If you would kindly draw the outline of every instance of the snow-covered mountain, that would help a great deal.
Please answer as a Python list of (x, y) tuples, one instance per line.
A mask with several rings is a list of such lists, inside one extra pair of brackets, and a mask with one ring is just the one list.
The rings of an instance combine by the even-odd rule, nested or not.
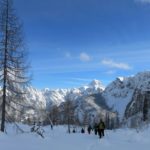
[[(150, 95), (148, 94), (150, 90), (150, 71), (145, 71), (147, 72), (142, 72), (130, 77), (118, 77), (105, 88), (100, 81), (96, 80), (94, 80), (89, 84), (88, 85), (77, 88), (69, 89), (62, 89), (52, 90), (48, 89), (38, 90), (32, 87), (29, 87), (25, 90), (27, 90), (27, 94), (25, 98), (26, 100), (26, 106), (31, 106), (27, 109), (25, 109), (26, 114), (34, 116), (34, 115), (38, 116), (39, 112), (39, 110), (42, 110), (49, 111), (51, 107), (55, 105), (59, 106), (69, 98), (72, 102), (73, 100), (76, 105), (76, 109), (79, 114), (80, 111), (82, 115), (83, 111), (83, 110), (92, 114), (97, 114), (95, 113), (104, 114), (109, 113), (109, 115), (114, 116), (114, 112), (118, 112), (119, 116), (121, 120), (125, 119), (129, 119), (134, 116), (139, 116), (139, 113), (142, 119), (142, 115), (145, 99), (146, 97), (148, 100), (148, 109), (150, 109)], [(36, 112), (32, 110), (33, 106), (36, 111)]]
[[(103, 92), (104, 88), (104, 87), (101, 82), (97, 80), (93, 80), (90, 84), (78, 88), (68, 89), (59, 89), (53, 90), (46, 88), (42, 90), (38, 90), (32, 87), (28, 87), (26, 90), (27, 93), (26, 98), (26, 105), (29, 106), (33, 106), (34, 108), (34, 110), (32, 108), (28, 109), (26, 109), (26, 113), (25, 114), (30, 117), (32, 118), (40, 114), (39, 111), (43, 110), (48, 111), (50, 111), (50, 108), (55, 105), (58, 106), (60, 105), (68, 99), (72, 101), (78, 105), (77, 108), (79, 110), (78, 113), (83, 107), (87, 110), (92, 110), (92, 112), (99, 112), (102, 108), (100, 110), (100, 105), (95, 103), (94, 98), (95, 97), (90, 97), (91, 95), (96, 94), (100, 94)], [(35, 110), (35, 112), (33, 111)], [(26, 115), (25, 116), (26, 119)]]
[(129, 79), (131, 78), (119, 78), (121, 77), (118, 78), (107, 86), (103, 93), (104, 94), (102, 94), (106, 101), (109, 106), (118, 112), (121, 118), (124, 116), (124, 112), (128, 103), (131, 101), (134, 91), (135, 87), (134, 89), (134, 84), (132, 80)]
[(43, 96), (46, 103), (46, 109), (48, 109), (52, 106), (55, 105), (59, 106), (61, 103), (65, 101), (65, 98), (67, 94), (69, 91), (70, 90), (64, 89), (51, 90), (47, 88), (41, 91), (41, 92)]
[(93, 80), (89, 85), (78, 88), (68, 89), (59, 89), (55, 90), (45, 89), (39, 92), (43, 93), (42, 94), (44, 98), (44, 101), (46, 101), (46, 107), (47, 109), (51, 107), (53, 105), (57, 105), (57, 106), (61, 104), (63, 102), (65, 102), (66, 97), (69, 97), (70, 100), (75, 100), (79, 98), (79, 97), (86, 96), (93, 94), (99, 93), (103, 92), (104, 88), (104, 87), (101, 82), (97, 80)]
[(46, 106), (46, 99), (42, 92), (42, 91), (36, 89), (30, 86), (31, 87), (27, 87), (26, 90), (27, 95), (26, 93), (25, 98), (27, 102), (27, 103), (29, 106), (33, 106), (38, 109), (44, 109)]
[[(120, 77), (118, 78), (107, 86), (102, 94), (106, 101), (109, 106), (110, 107), (111, 107), (119, 113), (121, 119), (123, 119), (125, 117), (127, 119), (132, 116), (137, 114), (142, 111), (144, 103), (144, 99), (146, 96), (148, 91), (150, 91), (150, 72), (148, 71), (144, 72), (142, 72), (135, 75), (136, 76), (128, 77)], [(148, 100), (150, 104), (150, 97)], [(150, 106), (148, 106), (149, 107), (150, 109)]]

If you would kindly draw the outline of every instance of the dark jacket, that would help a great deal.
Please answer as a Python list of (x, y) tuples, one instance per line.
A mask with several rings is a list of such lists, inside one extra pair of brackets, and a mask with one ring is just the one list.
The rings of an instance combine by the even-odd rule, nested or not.
[(102, 120), (99, 124), (99, 129), (105, 129), (105, 125), (103, 121)]

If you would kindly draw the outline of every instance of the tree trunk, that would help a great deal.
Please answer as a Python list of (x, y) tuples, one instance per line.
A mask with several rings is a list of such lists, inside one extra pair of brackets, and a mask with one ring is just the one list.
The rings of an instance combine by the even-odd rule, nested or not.
[(4, 58), (4, 73), (3, 88), (3, 96), (2, 99), (3, 97), (2, 102), (2, 116), (1, 127), (1, 131), (4, 132), (5, 128), (5, 114), (6, 100), (6, 86), (7, 72), (7, 53), (8, 39), (8, 0), (7, 1), (7, 5), (6, 14), (6, 18), (5, 33), (5, 46), (4, 50), (5, 48), (4, 53), (5, 57)]

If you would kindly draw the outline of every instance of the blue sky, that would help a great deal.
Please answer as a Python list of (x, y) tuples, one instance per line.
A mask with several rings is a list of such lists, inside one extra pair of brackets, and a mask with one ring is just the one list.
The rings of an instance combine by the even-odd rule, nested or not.
[(89, 83), (91, 80), (96, 79), (101, 80), (105, 86), (119, 76), (129, 76), (149, 69), (150, 59), (150, 0), (45, 0), (41, 1), (35, 0), (14, 0), (14, 4), (18, 15), (24, 24), (24, 30), (26, 38), (26, 42), (29, 49), (29, 58), (31, 61), (31, 72), (33, 75), (32, 85), (37, 88), (41, 89), (46, 87), (54, 89), (59, 88), (67, 88), (78, 87)]

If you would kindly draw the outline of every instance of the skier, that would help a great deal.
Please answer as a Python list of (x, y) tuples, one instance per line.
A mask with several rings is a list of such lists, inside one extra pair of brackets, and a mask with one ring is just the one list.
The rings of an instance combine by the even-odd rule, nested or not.
[(81, 133), (85, 133), (85, 131), (82, 127), (81, 132)]
[(91, 125), (89, 125), (87, 130), (88, 130), (89, 135), (90, 134), (92, 129)]
[(100, 121), (98, 131), (99, 136), (101, 139), (103, 135), (104, 137), (105, 124), (101, 119)]

